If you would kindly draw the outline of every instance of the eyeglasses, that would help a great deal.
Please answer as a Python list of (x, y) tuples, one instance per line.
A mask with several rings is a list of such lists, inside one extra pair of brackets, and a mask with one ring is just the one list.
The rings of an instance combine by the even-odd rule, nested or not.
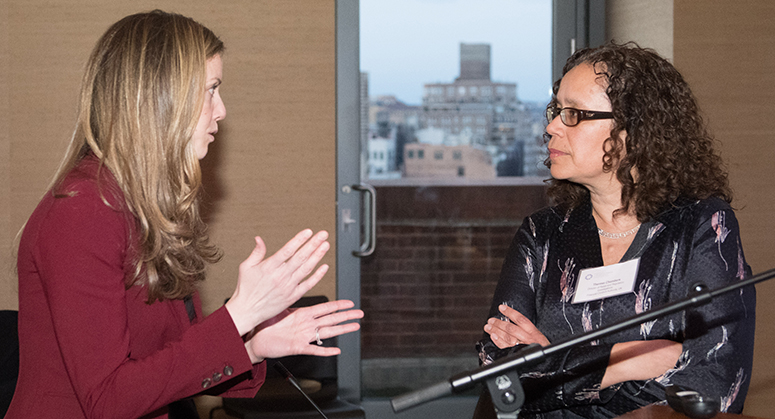
[(564, 125), (571, 127), (578, 125), (582, 120), (609, 119), (613, 118), (613, 112), (597, 111), (583, 110), (567, 107), (563, 108), (549, 105), (546, 110), (546, 118), (550, 123), (559, 115)]

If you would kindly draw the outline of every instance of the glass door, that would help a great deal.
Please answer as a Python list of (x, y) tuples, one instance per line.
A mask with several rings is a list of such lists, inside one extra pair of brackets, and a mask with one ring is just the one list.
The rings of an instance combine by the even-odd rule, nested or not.
[[(369, 418), (395, 417), (389, 408), (389, 399), (448, 379), (452, 375), (479, 367), (475, 344), (480, 339), (502, 262), (513, 235), (525, 216), (546, 205), (543, 180), (548, 177), (544, 152), (544, 110), (550, 98), (553, 50), (567, 57), (572, 46), (585, 46), (586, 38), (560, 40), (555, 24), (559, 14), (572, 21), (581, 15), (589, 16), (590, 1), (514, 0), (447, 0), (337, 1), (338, 177), (338, 292), (342, 298), (356, 298), (365, 313), (360, 334), (347, 342), (340, 360), (340, 391), (365, 406)], [(407, 411), (397, 417), (427, 417), (470, 418), (479, 393), (478, 389)], [(575, 23), (571, 38), (588, 31)]]
[(434, 384), (457, 373), (479, 367), (475, 344), (481, 337), (502, 261), (513, 235), (525, 216), (546, 204), (542, 182), (548, 175), (543, 135), (545, 124), (544, 109), (550, 98), (552, 0), (488, 0), (484, 1), (360, 0), (360, 62), (362, 98), (361, 115), (368, 115), (368, 123), (362, 125), (362, 178), (377, 189), (377, 250), (361, 262), (361, 304), (368, 316), (364, 319), (361, 340), (361, 390), (363, 398), (388, 398)]

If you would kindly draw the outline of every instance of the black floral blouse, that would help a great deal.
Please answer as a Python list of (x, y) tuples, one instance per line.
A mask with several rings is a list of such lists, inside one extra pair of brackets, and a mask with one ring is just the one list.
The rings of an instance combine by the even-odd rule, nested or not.
[[(544, 209), (525, 219), (509, 249), (494, 296), (490, 316), (505, 319), (498, 311), (498, 305), (506, 304), (528, 317), (551, 342), (558, 342), (571, 336), (602, 327), (658, 306), (685, 298), (693, 283), (702, 282), (713, 290), (751, 276), (751, 270), (745, 261), (739, 235), (738, 223), (730, 206), (719, 198), (681, 202), (641, 226), (622, 261), (640, 258), (634, 292), (584, 303), (572, 304), (579, 270), (603, 265), (599, 237), (589, 201), (572, 211), (554, 207)], [(709, 304), (645, 323), (551, 357), (529, 371), (520, 371), (527, 398), (521, 417), (614, 417), (652, 403), (665, 403), (664, 385), (677, 384), (720, 398), (722, 412), (741, 413), (751, 375), (754, 337), (755, 289), (751, 286), (713, 298)], [(666, 339), (682, 342), (683, 352), (674, 368), (654, 380), (623, 382), (600, 391), (600, 385), (614, 342)], [(513, 351), (497, 349), (486, 333), (478, 345), (481, 363), (486, 364)]]

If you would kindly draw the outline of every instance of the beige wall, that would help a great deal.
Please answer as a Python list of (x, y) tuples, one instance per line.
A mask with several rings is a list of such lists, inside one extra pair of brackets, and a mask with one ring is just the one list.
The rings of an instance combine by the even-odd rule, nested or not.
[[(9, 130), (4, 128), (8, 126), (9, 120), (9, 99), (7, 94), (0, 96), (0, 309), (17, 308), (16, 295), (13, 291), (15, 280), (14, 271), (10, 268), (11, 254), (11, 215), (10, 211), (11, 189), (9, 166), (10, 144)], [(7, 17), (8, 7), (7, 2), (1, 2), (0, 7), (0, 90), (7, 92), (9, 87), (8, 78), (10, 66)]]
[[(775, 267), (773, 256), (775, 247), (775, 189), (775, 164), (775, 119), (766, 116), (775, 109), (775, 5), (771, 0), (752, 0), (733, 2), (722, 0), (675, 0), (674, 48), (675, 64), (691, 85), (716, 137), (720, 140), (722, 153), (728, 165), (731, 183), (736, 195), (734, 204), (740, 222), (746, 258), (756, 274)], [(754, 370), (745, 412), (755, 416), (775, 417), (775, 366), (772, 361), (775, 356), (775, 306), (769, 303), (775, 299), (775, 281), (757, 285), (757, 323)]]
[[(722, 155), (728, 165), (731, 183), (736, 195), (734, 204), (739, 221), (746, 257), (754, 272), (758, 273), (775, 267), (773, 252), (775, 248), (775, 193), (772, 188), (775, 183), (775, 120), (767, 116), (775, 107), (775, 3), (770, 0), (751, 0), (736, 2), (724, 0), (608, 0), (607, 35), (619, 41), (634, 40), (669, 57), (691, 85), (715, 135), (719, 141)], [(745, 413), (753, 416), (775, 417), (775, 367), (771, 361), (775, 355), (775, 306), (768, 303), (775, 298), (775, 281), (758, 285), (757, 325), (754, 370)]]
[(619, 43), (633, 41), (642, 46), (654, 49), (662, 56), (672, 61), (673, 55), (673, 0), (606, 0), (606, 37)]
[[(272, 252), (302, 228), (325, 229), (335, 234), (335, 26), (334, 1), (260, 1), (256, 0), (194, 1), (182, 3), (171, 0), (96, 3), (85, 0), (54, 2), (39, 0), (2, 0), (0, 4), (0, 103), (0, 309), (17, 308), (16, 278), (13, 269), (15, 259), (11, 253), (14, 236), (36, 205), (61, 157), (74, 124), (75, 108), (82, 68), (94, 43), (109, 25), (125, 15), (154, 8), (179, 12), (197, 19), (215, 31), (227, 44), (222, 92), (228, 114), (204, 164), (212, 238), (226, 252), (223, 260), (212, 268), (202, 290), (205, 312), (214, 311), (233, 291), (239, 262), (251, 252), (254, 234), (262, 236)], [(335, 297), (335, 280), (332, 271), (312, 292)], [(324, 261), (334, 266), (333, 250)]]

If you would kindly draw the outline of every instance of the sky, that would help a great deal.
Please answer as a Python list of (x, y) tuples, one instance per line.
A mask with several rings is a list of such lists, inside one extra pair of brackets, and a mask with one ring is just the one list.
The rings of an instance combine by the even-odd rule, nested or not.
[(486, 43), (491, 45), (491, 79), (496, 82), (517, 83), (517, 92), (519, 100), (546, 103), (550, 100), (551, 76), (551, 0), (360, 0), (360, 55), (361, 71), (368, 73), (370, 97), (392, 94), (409, 105), (418, 105), (422, 102), (423, 85), (427, 83), (451, 83), (459, 74), (459, 59), (460, 43)]

